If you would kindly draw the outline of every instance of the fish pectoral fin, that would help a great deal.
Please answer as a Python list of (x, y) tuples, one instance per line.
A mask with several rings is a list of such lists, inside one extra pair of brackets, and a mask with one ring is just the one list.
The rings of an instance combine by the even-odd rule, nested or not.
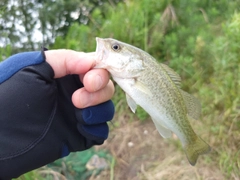
[(197, 137), (197, 139), (195, 141), (184, 146), (184, 149), (189, 162), (193, 167), (196, 163), (199, 155), (204, 154), (205, 154), (211, 151), (211, 147), (204, 141), (201, 138)]
[(172, 136), (172, 132), (168, 129), (162, 125), (155, 119), (152, 118), (153, 122), (154, 122), (155, 126), (159, 133), (163, 138), (170, 138)]
[(138, 80), (136, 80), (134, 84), (135, 88), (147, 95), (151, 97), (152, 95), (152, 93), (149, 88), (140, 81)]
[(193, 96), (190, 94), (180, 89), (180, 91), (184, 100), (187, 110), (188, 116), (189, 116), (194, 119), (197, 120), (201, 117), (201, 105), (198, 99)]
[(137, 105), (135, 101), (126, 93), (126, 97), (127, 103), (133, 113), (135, 113), (137, 108)]

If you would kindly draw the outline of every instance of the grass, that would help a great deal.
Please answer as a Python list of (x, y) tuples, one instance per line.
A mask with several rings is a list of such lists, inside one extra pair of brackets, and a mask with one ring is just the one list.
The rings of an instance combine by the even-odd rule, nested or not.
[(38, 170), (34, 170), (34, 171), (29, 172), (25, 174), (18, 178), (16, 179), (19, 180), (33, 180), (33, 178), (39, 180), (44, 180), (44, 179), (41, 175)]
[[(212, 148), (212, 152), (200, 158), (200, 162), (194, 168), (189, 167), (187, 163), (180, 163), (185, 159), (180, 142), (173, 139), (169, 141), (170, 146), (166, 148), (170, 151), (175, 148), (176, 152), (172, 152), (179, 157), (168, 155), (165, 159), (154, 166), (156, 160), (151, 163), (153, 167), (147, 168), (143, 165), (138, 176), (149, 179), (193, 179), (205, 179), (211, 177), (215, 179), (240, 179), (240, 130), (240, 100), (239, 96), (240, 84), (240, 69), (239, 38), (237, 33), (240, 29), (240, 14), (234, 14), (231, 20), (223, 25), (223, 34), (215, 39), (210, 43), (205, 39), (200, 36), (195, 40), (195, 49), (192, 57), (177, 56), (169, 62), (170, 66), (180, 73), (183, 78), (183, 88), (197, 96), (202, 101), (202, 109), (203, 115), (202, 119), (196, 122), (191, 122), (198, 134), (210, 144)], [(133, 126), (129, 123), (131, 130), (131, 135), (136, 134)], [(124, 119), (119, 112), (118, 121), (124, 121)], [(125, 112), (123, 117), (127, 117), (130, 112)], [(140, 110), (140, 116), (133, 116), (139, 118), (144, 111)], [(134, 156), (136, 155), (134, 152), (142, 150), (132, 150)], [(125, 137), (123, 141), (127, 147)], [(119, 145), (121, 150), (124, 147)], [(144, 154), (149, 152), (147, 149)], [(179, 172), (177, 175), (173, 172)], [(120, 126), (124, 126), (123, 122)], [(146, 119), (146, 116), (141, 119)], [(157, 140), (152, 145), (157, 142)]]
[[(90, 177), (92, 179), (124, 179), (128, 180), (147, 179), (151, 180), (158, 179), (214, 179), (218, 180), (227, 179), (240, 180), (240, 98), (239, 94), (240, 90), (240, 17), (240, 13), (235, 13), (225, 21), (221, 20), (221, 13), (217, 12), (216, 8), (211, 9), (221, 23), (216, 24), (209, 18), (210, 22), (201, 21), (202, 17), (202, 13), (196, 13), (192, 19), (185, 14), (185, 9), (190, 15), (193, 8), (185, 8), (176, 10), (176, 14), (183, 14), (179, 18), (185, 18), (189, 26), (172, 22), (168, 24), (164, 32), (171, 29), (168, 33), (164, 34), (159, 33), (162, 29), (160, 20), (163, 10), (161, 5), (150, 8), (145, 8), (143, 13), (141, 3), (135, 4), (134, 1), (129, 1), (128, 5), (121, 4), (107, 14), (108, 20), (103, 25), (99, 24), (101, 32), (95, 36), (104, 37), (113, 37), (132, 44), (147, 50), (155, 57), (158, 57), (160, 61), (166, 63), (183, 77), (182, 88), (194, 95), (201, 101), (202, 107), (202, 118), (197, 121), (191, 121), (194, 130), (207, 142), (211, 145), (212, 149), (211, 153), (200, 157), (195, 167), (190, 166), (186, 158), (179, 140), (176, 137), (166, 140), (160, 137), (148, 115), (140, 108), (137, 109), (136, 115), (131, 112), (127, 105), (124, 94), (117, 85), (116, 92), (113, 99), (116, 109), (116, 113), (113, 121), (109, 125), (111, 130), (109, 138), (104, 144), (96, 149), (107, 150), (113, 157), (110, 161), (110, 168)], [(66, 46), (66, 41), (72, 49), (79, 49), (84, 50), (93, 44), (94, 38), (87, 38), (86, 44), (82, 43), (81, 38), (89, 37), (92, 32), (90, 28), (84, 28), (75, 24), (68, 39), (62, 39), (62, 45)], [(78, 171), (73, 167), (79, 167), (79, 164), (74, 164), (74, 159), (68, 159), (68, 163), (73, 164), (68, 170), (68, 172)], [(104, 20), (97, 14), (95, 18), (100, 22)], [(154, 6), (154, 2), (150, 3), (146, 3), (150, 6)], [(156, 14), (151, 20), (151, 14)], [(207, 15), (212, 13), (205, 10)], [(130, 36), (125, 36), (127, 31)], [(80, 155), (78, 161), (82, 158)], [(136, 13), (137, 9), (140, 13)], [(144, 13), (148, 13), (146, 17)], [(124, 14), (128, 14), (127, 18)], [(81, 172), (85, 173), (85, 169)], [(87, 43), (91, 40), (90, 44)]]
[(115, 165), (116, 161), (115, 163), (115, 158), (112, 158), (110, 169), (110, 180), (114, 180), (114, 171)]

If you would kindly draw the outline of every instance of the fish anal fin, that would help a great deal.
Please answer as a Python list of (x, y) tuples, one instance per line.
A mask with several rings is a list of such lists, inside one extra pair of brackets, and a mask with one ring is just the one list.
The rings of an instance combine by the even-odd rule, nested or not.
[(154, 122), (155, 126), (159, 133), (163, 138), (170, 138), (172, 136), (172, 132), (168, 129), (162, 125), (155, 119), (152, 118), (153, 122)]
[(190, 164), (193, 166), (195, 165), (199, 156), (200, 155), (205, 154), (211, 151), (211, 149), (209, 145), (204, 141), (201, 138), (197, 137), (197, 138), (193, 143), (185, 145), (184, 148), (187, 158)]
[(198, 99), (193, 96), (190, 94), (180, 89), (180, 91), (184, 100), (187, 110), (188, 116), (189, 116), (193, 119), (198, 120), (201, 116), (201, 105)]

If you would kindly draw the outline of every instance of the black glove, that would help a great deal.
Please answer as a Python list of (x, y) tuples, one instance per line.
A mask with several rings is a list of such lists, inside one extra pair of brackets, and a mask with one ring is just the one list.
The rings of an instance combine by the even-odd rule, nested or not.
[(72, 103), (71, 98), (74, 91), (83, 86), (77, 75), (70, 75), (63, 78), (54, 79), (54, 73), (49, 64), (45, 62), (44, 54), (40, 52), (28, 52), (15, 55), (0, 63), (0, 180), (15, 178), (24, 173), (47, 164), (72, 152), (84, 150), (96, 145), (102, 144), (108, 136), (109, 129), (106, 122), (113, 118), (114, 110), (113, 102), (108, 101), (99, 105), (83, 109), (76, 109)]

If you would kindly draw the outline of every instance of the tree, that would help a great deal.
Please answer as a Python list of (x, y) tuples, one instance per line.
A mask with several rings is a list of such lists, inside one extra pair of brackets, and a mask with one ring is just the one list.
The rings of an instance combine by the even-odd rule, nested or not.
[(89, 17), (92, 11), (96, 8), (98, 8), (103, 11), (106, 7), (105, 8), (105, 4), (109, 5), (113, 5), (117, 3), (122, 0), (92, 0), (94, 1), (86, 0), (81, 1), (77, 0), (61, 0), (57, 1), (53, 0), (0, 0), (0, 8), (3, 12), (0, 18), (0, 32), (1, 30), (0, 42), (2, 42), (1, 46), (4, 46), (10, 43), (15, 51), (24, 50), (30, 50), (37, 49), (42, 44), (48, 44), (53, 43), (56, 36), (65, 36), (68, 30), (72, 23), (88, 24)]

